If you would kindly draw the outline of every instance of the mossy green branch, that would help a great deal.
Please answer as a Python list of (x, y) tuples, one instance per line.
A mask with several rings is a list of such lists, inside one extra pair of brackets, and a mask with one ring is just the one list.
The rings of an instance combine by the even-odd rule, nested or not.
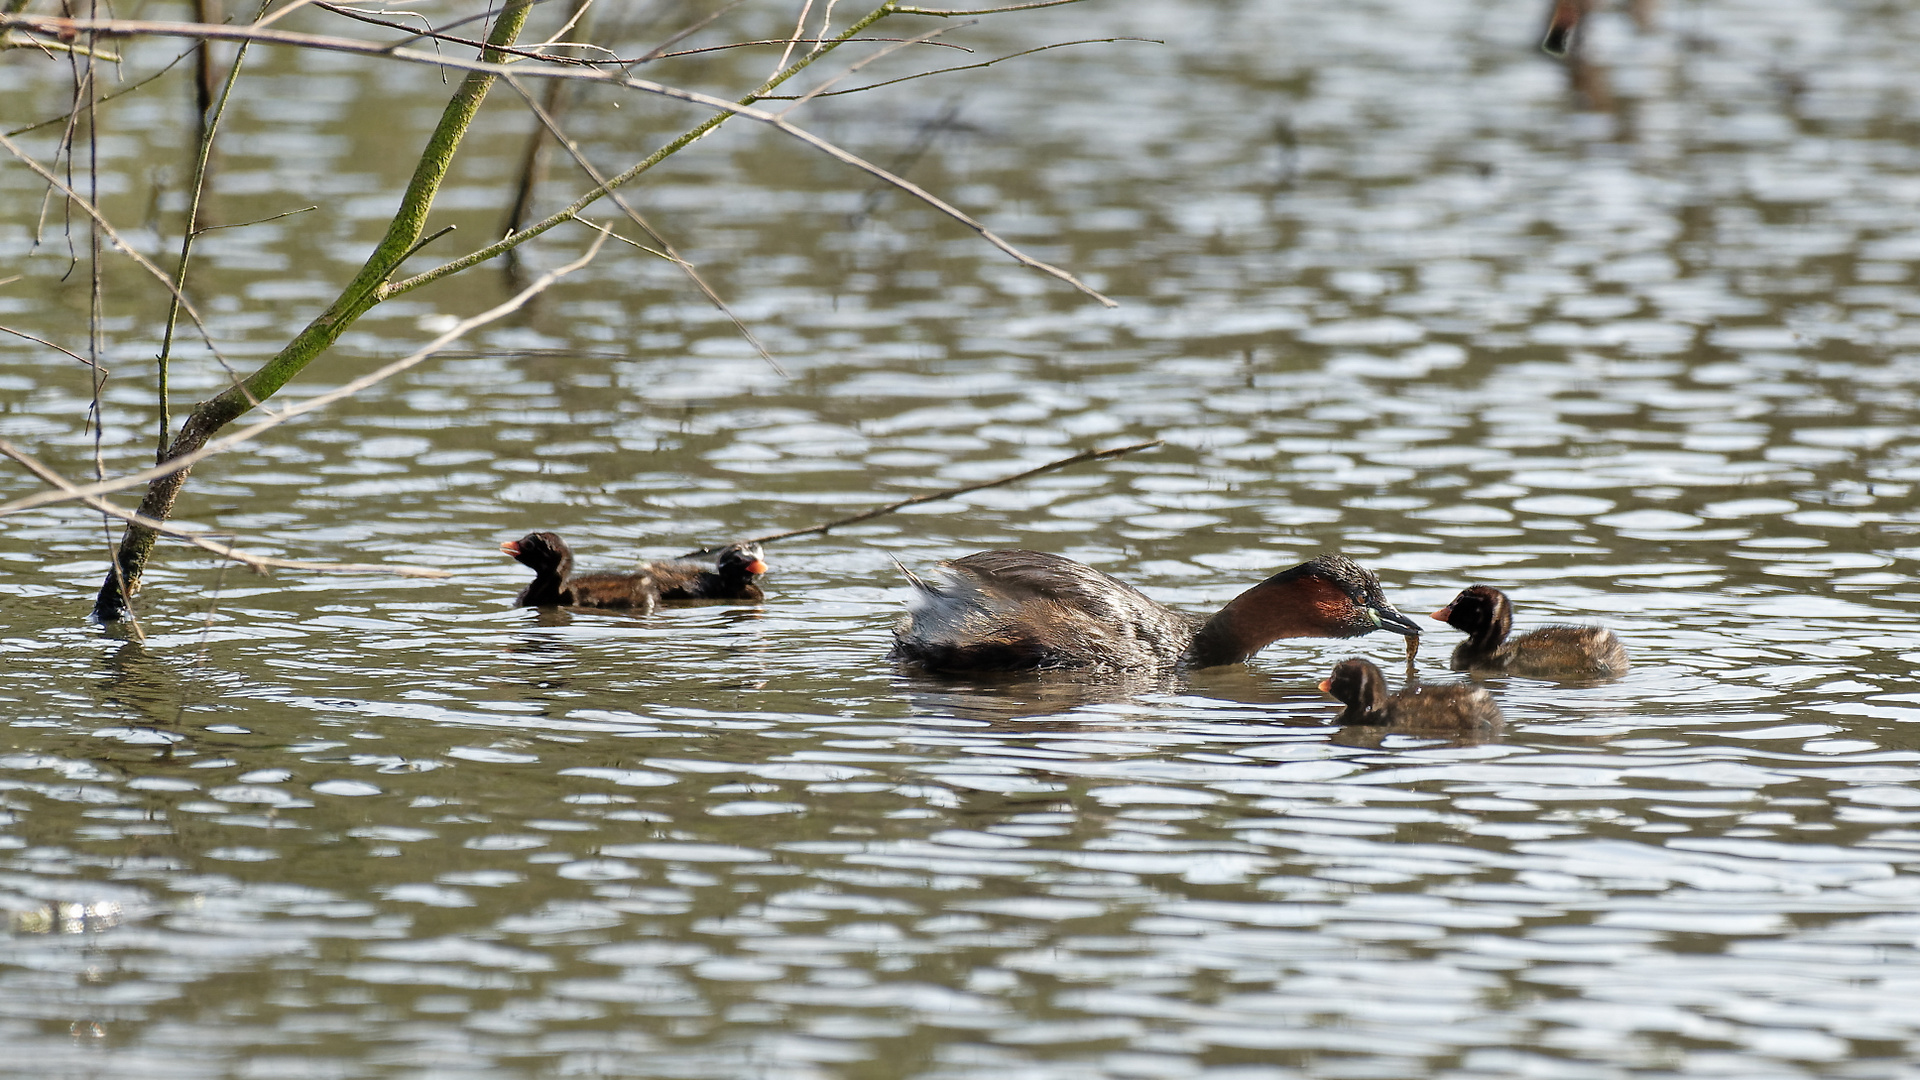
[[(424, 233), (427, 217), (457, 149), (496, 77), (489, 73), (469, 72), (447, 105), (426, 146), (386, 234), (339, 297), (290, 344), (247, 379), (202, 406), (208, 420), (222, 425), (273, 394), (336, 340), (357, 318), (384, 298), (380, 285), (390, 278)], [(513, 0), (502, 12), (488, 41), (489, 46), (512, 44), (523, 27), (533, 0)], [(489, 47), (481, 57), (488, 63), (504, 63), (508, 56)]]
[[(244, 380), (195, 408), (164, 456), (170, 459), (196, 450), (224, 426), (274, 394), (336, 341), (354, 321), (383, 298), (380, 286), (391, 277), (422, 235), (434, 199), (446, 176), (453, 157), (495, 78), (490, 72), (469, 72), (449, 101), (430, 138), (387, 231), (361, 269), (334, 302), (281, 351)], [(93, 617), (102, 622), (116, 621), (126, 614), (130, 596), (135, 592), (157, 536), (151, 529), (129, 524), (116, 555), (116, 563), (96, 597)], [(489, 63), (504, 63), (508, 57), (496, 48), (513, 45), (524, 26), (533, 0), (509, 0), (496, 21), (481, 58)], [(168, 521), (188, 471), (182, 470), (151, 482), (138, 513), (153, 520)]]

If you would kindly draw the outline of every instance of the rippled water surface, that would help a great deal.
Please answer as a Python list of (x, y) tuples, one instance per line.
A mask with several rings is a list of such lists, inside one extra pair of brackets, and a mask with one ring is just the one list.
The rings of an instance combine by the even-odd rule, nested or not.
[[(923, 183), (1122, 302), (1111, 312), (777, 132), (730, 124), (631, 193), (780, 359), (781, 377), (664, 262), (612, 249), (526, 311), (441, 357), (196, 470), (179, 516), (285, 558), (434, 565), (453, 578), (248, 573), (177, 544), (162, 545), (138, 608), (144, 641), (85, 623), (109, 534), (64, 506), (0, 519), (0, 1038), (6, 1075), (228, 1077), (1912, 1077), (1920, 1061), (1920, 617), (1920, 67), (1920, 7), (1806, 0), (1674, 0), (1644, 30), (1610, 9), (1592, 27), (1587, 99), (1535, 48), (1541, 3), (1090, 2), (954, 31), (980, 60), (1059, 40), (1134, 36), (804, 106), (801, 123)], [(1475, 745), (1338, 729), (1316, 683), (1339, 657), (1367, 654), (1400, 679), (1398, 638), (1299, 643), (1183, 680), (928, 680), (883, 660), (907, 565), (1012, 545), (1066, 553), (1197, 612), (1316, 552), (1341, 549), (1377, 571), (1401, 610), (1423, 615), (1475, 580), (1511, 590), (1521, 622), (1604, 621), (1624, 637), (1636, 666), (1609, 686), (1493, 679), (1506, 730)], [(443, 92), (434, 72), (258, 49), (223, 147), (209, 213), (227, 224), (318, 206), (315, 212), (207, 236), (192, 287), (228, 364), (255, 365), (323, 306), (365, 255)], [(495, 548), (534, 527), (566, 534), (588, 568), (611, 568), (1012, 472), (1089, 447), (1154, 438), (1167, 446), (770, 547), (769, 600), (627, 616), (511, 609), (526, 574)], [(107, 263), (104, 419), (96, 448), (85, 368), (27, 340), (0, 336), (0, 435), (74, 477), (151, 461), (160, 294), (123, 260)], [(18, 166), (1, 165), (0, 323), (86, 351), (86, 239)], [(132, 242), (167, 263), (191, 138), (182, 69), (103, 110), (101, 192)], [(370, 370), (512, 291), (486, 268), (378, 308), (286, 395), (293, 401)], [(526, 126), (501, 95), (434, 219), (442, 258), (494, 234)], [(601, 164), (618, 169), (700, 115), (677, 105), (589, 92), (568, 125)], [(8, 130), (66, 107), (66, 65), (19, 49), (0, 55), (0, 113)], [(683, 61), (658, 76), (732, 94), (774, 65), (767, 51)], [(600, 32), (644, 49), (693, 16), (634, 6)], [(174, 373), (177, 410), (225, 382), (219, 361), (190, 348)], [(790, 33), (791, 5), (740, 8), (707, 39)], [(1438, 682), (1456, 635), (1434, 623), (1417, 668)], [(136, 43), (118, 86), (175, 55)], [(533, 262), (557, 265), (584, 241), (564, 231)], [(9, 463), (0, 499), (38, 490)], [(549, 204), (581, 183), (556, 162)], [(55, 128), (20, 139), (50, 157)]]

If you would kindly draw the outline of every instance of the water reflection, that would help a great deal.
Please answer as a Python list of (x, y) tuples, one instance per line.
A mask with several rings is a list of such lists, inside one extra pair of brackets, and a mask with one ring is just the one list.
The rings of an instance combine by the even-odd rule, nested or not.
[[(1010, 721), (1073, 712), (1087, 706), (1126, 704), (1145, 695), (1177, 693), (1185, 681), (1182, 676), (1163, 672), (1104, 672), (982, 673), (963, 677), (931, 675), (903, 667), (896, 679), (897, 690), (914, 713), (952, 716), (962, 719), (991, 722)], [(1110, 715), (1094, 710), (1088, 719)]]

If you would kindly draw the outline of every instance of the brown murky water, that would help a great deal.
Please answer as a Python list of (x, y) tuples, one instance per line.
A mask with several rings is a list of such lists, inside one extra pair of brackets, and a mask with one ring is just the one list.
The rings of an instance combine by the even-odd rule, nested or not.
[[(168, 545), (142, 599), (143, 645), (83, 623), (105, 556), (101, 525), (61, 509), (0, 520), (1, 1073), (26, 1076), (277, 1077), (1907, 1077), (1920, 1065), (1920, 738), (1920, 508), (1920, 68), (1920, 8), (1781, 0), (1674, 2), (1647, 33), (1609, 11), (1592, 28), (1617, 111), (1580, 111), (1533, 44), (1542, 4), (1107, 1), (992, 20), (957, 37), (991, 56), (1061, 39), (1139, 36), (805, 107), (804, 123), (884, 163), (927, 141), (909, 174), (1124, 302), (1108, 312), (776, 133), (729, 126), (634, 193), (782, 359), (780, 378), (662, 262), (611, 250), (511, 325), (196, 472), (180, 512), (274, 555), (444, 566), (453, 580), (247, 574)], [(1605, 621), (1635, 654), (1629, 677), (1598, 688), (1494, 679), (1507, 729), (1478, 746), (1338, 731), (1315, 682), (1355, 652), (1396, 670), (1398, 639), (1305, 643), (1183, 681), (928, 681), (882, 660), (904, 589), (895, 568), (1000, 545), (1064, 552), (1196, 611), (1316, 552), (1340, 549), (1378, 570), (1403, 611), (1427, 613), (1471, 580), (1511, 589), (1522, 621)], [(254, 363), (322, 305), (362, 256), (441, 92), (432, 73), (263, 50), (232, 120), (212, 212), (233, 223), (318, 204), (311, 214), (208, 236), (194, 287), (231, 362)], [(534, 527), (561, 530), (591, 567), (614, 567), (1148, 437), (1168, 447), (775, 547), (766, 605), (555, 617), (506, 606), (526, 577), (495, 548)], [(157, 257), (171, 245), (187, 140), (181, 83), (108, 105), (101, 143), (110, 208)], [(0, 167), (0, 280), (0, 323), (80, 346), (86, 286), (58, 227), (33, 247), (40, 184)], [(31, 343), (0, 337), (0, 433), (74, 476), (92, 470), (85, 372)], [(151, 458), (154, 294), (124, 263), (112, 264), (102, 459), (118, 472)], [(490, 270), (377, 309), (294, 396), (338, 385), (509, 292)], [(436, 218), (487, 237), (524, 129), (505, 101)], [(572, 123), (602, 164), (628, 163), (697, 114), (652, 100), (598, 97)], [(63, 67), (18, 50), (0, 57), (0, 112), (9, 128), (61, 110)], [(665, 73), (722, 88), (772, 67), (760, 53)], [(225, 378), (196, 354), (175, 375), (183, 403)], [(1456, 635), (1435, 625), (1418, 665), (1439, 680)], [(780, 33), (792, 10), (739, 13), (735, 31)], [(174, 54), (136, 46), (128, 82)], [(0, 498), (36, 490), (8, 467)]]

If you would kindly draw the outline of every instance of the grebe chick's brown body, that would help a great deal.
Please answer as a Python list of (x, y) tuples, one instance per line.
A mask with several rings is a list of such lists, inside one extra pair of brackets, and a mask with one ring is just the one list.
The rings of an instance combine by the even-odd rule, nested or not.
[(1491, 694), (1481, 687), (1457, 684), (1429, 685), (1411, 683), (1390, 697), (1381, 669), (1365, 659), (1353, 658), (1339, 662), (1319, 688), (1347, 705), (1337, 720), (1341, 724), (1387, 726), (1409, 733), (1455, 734), (1484, 734), (1498, 729), (1503, 720)]
[(712, 565), (688, 560), (674, 560), (642, 564), (639, 573), (652, 577), (659, 600), (666, 601), (731, 600), (760, 601), (765, 597), (757, 578), (768, 570), (760, 544), (742, 541), (720, 549)]
[(1138, 669), (1179, 666), (1196, 668), (1242, 662), (1276, 639), (1296, 637), (1348, 638), (1383, 629), (1415, 638), (1420, 628), (1387, 602), (1374, 575), (1342, 555), (1328, 554), (1277, 574), (1242, 593), (1213, 616), (1204, 618), (1167, 608), (1104, 573), (1061, 556), (1024, 550), (986, 551), (939, 564), (927, 580), (908, 572), (913, 591), (908, 610), (895, 626), (892, 659), (938, 672), (1083, 668)]
[(651, 610), (659, 598), (652, 575), (644, 573), (601, 573), (572, 576), (572, 553), (565, 541), (552, 532), (533, 532), (516, 541), (503, 542), (499, 549), (535, 571), (535, 580), (516, 598), (516, 606), (529, 607), (562, 606), (638, 610)]
[(1562, 681), (1608, 679), (1623, 676), (1630, 667), (1626, 649), (1612, 631), (1597, 626), (1551, 625), (1508, 639), (1513, 617), (1511, 602), (1503, 592), (1488, 585), (1474, 585), (1460, 592), (1451, 603), (1430, 616), (1468, 634), (1468, 639), (1453, 652), (1452, 665), (1456, 670), (1495, 672)]

